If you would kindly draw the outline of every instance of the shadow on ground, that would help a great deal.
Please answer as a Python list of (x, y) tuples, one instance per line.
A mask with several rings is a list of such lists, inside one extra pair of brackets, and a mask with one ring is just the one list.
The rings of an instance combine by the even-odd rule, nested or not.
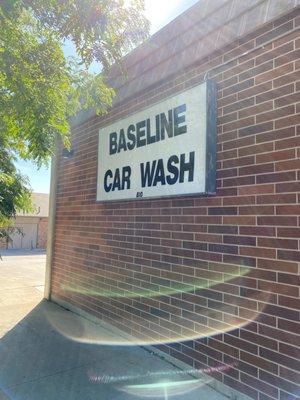
[(0, 255), (3, 257), (16, 257), (29, 256), (42, 255), (46, 255), (46, 250), (44, 249), (32, 249), (34, 250), (28, 249), (0, 249)]
[[(4, 335), (0, 341), (0, 391), (0, 399), (27, 400), (87, 400), (91, 399), (112, 400), (123, 400), (147, 398), (156, 398), (184, 400), (197, 400), (201, 399), (218, 400), (225, 398), (206, 385), (194, 385), (198, 381), (180, 372), (177, 368), (140, 347), (130, 346), (116, 346), (98, 345), (75, 341), (68, 338), (57, 331), (51, 323), (53, 315), (63, 321), (67, 321), (70, 316), (78, 319), (78, 330), (82, 329), (82, 337), (87, 324), (96, 325), (100, 335), (114, 335), (102, 326), (89, 321), (47, 301), (43, 300), (24, 318), (15, 326)], [(172, 387), (168, 388), (166, 381), (172, 382)]]

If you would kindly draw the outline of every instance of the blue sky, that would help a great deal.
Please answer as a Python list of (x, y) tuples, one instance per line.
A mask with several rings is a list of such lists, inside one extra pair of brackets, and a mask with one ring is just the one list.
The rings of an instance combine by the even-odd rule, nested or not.
[[(199, 0), (145, 0), (146, 9), (145, 11), (146, 17), (151, 21), (151, 34), (156, 32), (180, 14), (198, 1)], [(50, 183), (50, 167), (48, 168), (43, 167), (39, 169), (31, 163), (20, 160), (17, 164), (17, 168), (25, 175), (27, 175), (31, 187), (34, 192), (49, 193)], [(67, 43), (64, 49), (66, 56), (74, 55), (74, 48), (71, 43)], [(101, 69), (95, 63), (92, 68), (96, 73)]]

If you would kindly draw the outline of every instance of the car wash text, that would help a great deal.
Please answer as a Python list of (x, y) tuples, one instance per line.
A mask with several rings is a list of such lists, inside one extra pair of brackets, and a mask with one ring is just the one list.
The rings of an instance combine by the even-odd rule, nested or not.
[[(186, 120), (186, 103), (169, 110), (167, 113), (160, 113), (156, 115), (154, 119), (155, 123), (152, 126), (150, 117), (135, 124), (130, 124), (126, 129), (122, 128), (117, 132), (111, 132), (109, 136), (109, 155), (116, 155), (121, 152), (129, 152), (134, 149), (145, 146), (149, 146), (154, 143), (161, 141), (169, 140), (179, 135), (185, 134), (188, 132)], [(160, 158), (139, 163), (140, 181), (141, 188), (161, 185), (175, 185), (177, 182), (182, 183), (186, 180), (192, 182), (194, 177), (195, 153), (193, 150), (187, 154), (183, 153), (170, 155), (167, 160)], [(118, 190), (127, 190), (131, 188), (131, 181), (132, 169), (130, 165), (126, 165), (121, 168), (109, 169), (104, 173), (104, 190), (107, 192)], [(142, 197), (142, 191), (136, 193), (136, 197)]]

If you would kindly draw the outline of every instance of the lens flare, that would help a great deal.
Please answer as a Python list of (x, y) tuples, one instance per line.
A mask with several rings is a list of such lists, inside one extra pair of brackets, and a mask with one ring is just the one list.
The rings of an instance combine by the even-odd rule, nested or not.
[(174, 396), (181, 395), (185, 394), (202, 386), (208, 383), (211, 380), (207, 379), (206, 381), (201, 379), (191, 379), (193, 380), (173, 381), (166, 381), (155, 383), (149, 384), (129, 385), (123, 386), (120, 390), (129, 394), (137, 396), (139, 398), (144, 397), (149, 398), (168, 398), (165, 396)]
[[(147, 373), (141, 374), (114, 375), (98, 374), (93, 371), (88, 371), (88, 378), (92, 383), (113, 385), (117, 389), (128, 394), (136, 396), (139, 398), (145, 397), (158, 398), (167, 398), (173, 396), (182, 395), (204, 386), (213, 380), (208, 374), (229, 370), (237, 364), (235, 363), (232, 364), (223, 364), (216, 367), (210, 367), (203, 369), (197, 369), (193, 368), (181, 370), (177, 369), (173, 370), (147, 371)], [(119, 385), (123, 383), (125, 385)]]
[[(107, 271), (100, 270), (97, 276), (98, 280), (97, 285), (87, 284), (87, 287), (78, 286), (73, 283), (61, 283), (61, 290), (63, 291), (77, 293), (83, 295), (95, 297), (114, 298), (137, 298), (141, 297), (146, 298), (154, 298), (160, 296), (169, 296), (180, 293), (189, 293), (194, 291), (213, 287), (221, 283), (226, 283), (237, 277), (242, 277), (248, 274), (250, 268), (243, 268), (239, 273), (233, 274), (226, 274), (218, 273), (213, 275), (213, 279), (206, 279), (195, 277), (191, 277), (191, 283), (172, 282), (171, 287), (161, 285), (149, 284), (150, 288), (149, 289), (133, 285), (133, 290), (126, 290), (128, 289), (109, 285), (108, 281), (116, 280), (117, 283), (120, 278), (120, 275)], [(90, 281), (94, 281), (86, 276), (85, 280)]]
[[(253, 311), (249, 310), (247, 319), (232, 315), (227, 314), (226, 322), (215, 319), (215, 310), (206, 309), (208, 311), (202, 313), (202, 317), (208, 318), (208, 324), (204, 325), (197, 323), (193, 323), (194, 329), (185, 329), (178, 332), (170, 331), (168, 336), (165, 335), (165, 330), (158, 324), (152, 328), (157, 329), (147, 333), (139, 332), (135, 334), (125, 334), (119, 329), (115, 328), (103, 321), (99, 325), (81, 318), (75, 314), (71, 313), (67, 316), (62, 317), (59, 313), (49, 312), (48, 318), (53, 327), (61, 334), (70, 339), (79, 342), (84, 343), (104, 345), (154, 345), (193, 340), (228, 332), (242, 327), (254, 320), (260, 315), (260, 311)], [(122, 322), (117, 320), (114, 323)], [(222, 308), (218, 311), (222, 312)], [(134, 317), (132, 323), (135, 322)]]
[[(71, 313), (62, 320), (58, 314), (50, 313), (48, 317), (52, 325), (63, 335), (75, 341), (86, 343), (104, 345), (155, 345), (194, 340), (225, 333), (245, 326), (258, 318), (263, 311), (272, 292), (267, 290), (261, 291), (253, 289), (250, 283), (252, 270), (248, 267), (227, 265), (214, 263), (207, 270), (198, 268), (197, 273), (200, 277), (176, 274), (176, 278), (181, 275), (184, 282), (169, 281), (159, 277), (159, 284), (141, 283), (139, 279), (132, 279), (119, 273), (100, 269), (96, 276), (90, 272), (80, 279), (80, 286), (75, 283), (61, 283), (61, 296), (70, 299), (73, 304), (77, 304), (89, 314), (101, 315), (102, 321), (94, 323), (78, 318), (75, 314)], [(243, 279), (246, 286), (241, 293), (231, 292), (232, 288), (236, 289), (237, 285), (243, 287)], [(220, 297), (220, 292), (227, 292), (228, 296)], [(137, 287), (135, 282), (140, 282), (141, 286)], [(166, 282), (170, 282), (168, 286), (162, 284)]]

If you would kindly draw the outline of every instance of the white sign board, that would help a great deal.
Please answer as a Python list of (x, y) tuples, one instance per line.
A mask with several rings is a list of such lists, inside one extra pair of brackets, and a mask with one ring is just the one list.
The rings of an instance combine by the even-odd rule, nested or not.
[(216, 118), (215, 87), (213, 83), (209, 81), (175, 95), (101, 129), (99, 133), (97, 201), (107, 201), (127, 199), (146, 198), (203, 193), (213, 193), (215, 188)]

